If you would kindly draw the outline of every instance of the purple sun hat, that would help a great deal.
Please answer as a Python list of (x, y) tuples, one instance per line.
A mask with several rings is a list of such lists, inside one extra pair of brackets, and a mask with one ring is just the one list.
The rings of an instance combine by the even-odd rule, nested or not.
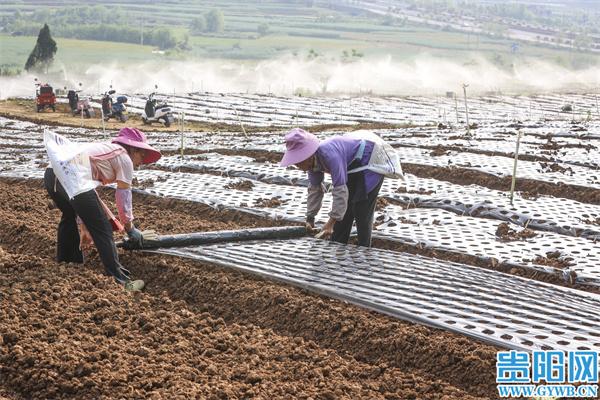
[(285, 167), (302, 162), (312, 156), (318, 149), (320, 142), (316, 136), (300, 128), (294, 128), (285, 135), (286, 151), (280, 163), (281, 167)]
[(136, 128), (127, 127), (120, 129), (117, 137), (111, 141), (114, 143), (118, 143), (145, 150), (145, 155), (142, 163), (145, 164), (155, 163), (162, 156), (160, 152), (148, 144), (145, 134)]

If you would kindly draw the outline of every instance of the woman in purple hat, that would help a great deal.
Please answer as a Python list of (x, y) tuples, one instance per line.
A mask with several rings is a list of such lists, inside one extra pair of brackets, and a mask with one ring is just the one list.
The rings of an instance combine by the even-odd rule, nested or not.
[[(330, 174), (333, 186), (332, 192), (333, 202), (328, 221), (323, 227), (319, 236), (331, 236), (331, 240), (342, 243), (348, 243), (353, 223), (356, 222), (359, 246), (370, 247), (374, 211), (377, 197), (383, 181), (383, 175), (360, 167), (367, 167), (374, 147), (374, 142), (360, 138), (343, 136), (335, 136), (320, 142), (316, 136), (296, 127), (285, 135), (286, 151), (281, 162), (281, 166), (296, 165), (299, 169), (308, 172), (309, 180), (307, 207), (307, 224), (314, 228), (314, 220), (320, 209), (325, 190), (323, 185), (324, 173)], [(354, 169), (362, 169), (353, 173)]]
[[(133, 225), (132, 198), (131, 186), (134, 168), (142, 164), (153, 163), (161, 157), (161, 153), (148, 144), (144, 133), (134, 128), (122, 128), (111, 144), (107, 142), (82, 144), (71, 142), (59, 135), (52, 134), (46, 145), (52, 168), (46, 169), (44, 178), (45, 188), (62, 213), (58, 229), (57, 252), (57, 261), (83, 263), (83, 257), (81, 248), (94, 243), (107, 273), (128, 290), (142, 290), (145, 283), (140, 280), (132, 281), (127, 270), (120, 264), (113, 236), (113, 228), (126, 231), (129, 239), (141, 245), (143, 238), (142, 233)], [(95, 190), (95, 186), (116, 183), (117, 187), (115, 197), (120, 223), (114, 220), (110, 212), (99, 198)], [(60, 161), (60, 146), (78, 149), (72, 160)], [(82, 157), (85, 161), (79, 163), (90, 173), (82, 174), (75, 165)], [(53, 147), (48, 142), (58, 145)]]

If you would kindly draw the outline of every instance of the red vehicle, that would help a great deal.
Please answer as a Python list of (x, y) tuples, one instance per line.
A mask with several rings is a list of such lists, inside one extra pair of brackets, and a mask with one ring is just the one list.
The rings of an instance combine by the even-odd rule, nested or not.
[(56, 97), (53, 91), (53, 88), (47, 84), (43, 85), (39, 85), (36, 91), (36, 95), (37, 111), (38, 112), (42, 111), (45, 107), (50, 107), (54, 111), (56, 111)]

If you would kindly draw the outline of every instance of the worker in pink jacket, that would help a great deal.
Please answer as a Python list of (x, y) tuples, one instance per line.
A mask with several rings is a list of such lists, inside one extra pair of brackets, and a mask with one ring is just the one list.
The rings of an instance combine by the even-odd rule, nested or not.
[[(45, 170), (44, 183), (47, 191), (62, 213), (58, 228), (57, 253), (57, 261), (81, 263), (83, 259), (81, 248), (93, 240), (106, 271), (128, 290), (141, 290), (145, 283), (140, 280), (132, 281), (127, 270), (120, 264), (113, 236), (113, 229), (117, 230), (124, 229), (129, 239), (141, 245), (143, 238), (142, 234), (134, 225), (131, 188), (134, 168), (142, 164), (153, 163), (161, 157), (161, 153), (148, 144), (144, 133), (134, 128), (122, 128), (113, 142), (91, 143), (74, 143), (53, 133), (54, 147), (46, 145), (52, 167)], [(118, 210), (119, 221), (111, 220), (112, 214), (100, 199), (94, 188), (100, 184), (105, 185), (116, 183), (115, 199)], [(88, 170), (72, 170), (74, 161), (62, 162), (56, 155), (60, 150), (61, 145), (81, 149), (76, 159)], [(80, 172), (90, 172), (91, 178), (84, 182), (86, 174)]]

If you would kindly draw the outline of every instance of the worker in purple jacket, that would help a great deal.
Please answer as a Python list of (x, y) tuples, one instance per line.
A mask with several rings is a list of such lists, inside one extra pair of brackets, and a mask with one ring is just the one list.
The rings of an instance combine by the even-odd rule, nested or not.
[(316, 136), (296, 127), (286, 134), (285, 139), (287, 148), (280, 165), (284, 166), (295, 165), (301, 170), (308, 172), (309, 180), (306, 221), (310, 227), (314, 227), (314, 220), (320, 209), (325, 190), (323, 183), (325, 173), (331, 174), (333, 187), (332, 191), (333, 199), (332, 209), (329, 214), (329, 219), (318, 236), (331, 236), (331, 240), (340, 243), (348, 243), (352, 225), (356, 221), (358, 236), (358, 245), (370, 247), (374, 211), (377, 197), (383, 181), (383, 175), (366, 169), (358, 172), (352, 172), (353, 169), (368, 165), (374, 145), (371, 141), (341, 136), (335, 136), (320, 142)]

